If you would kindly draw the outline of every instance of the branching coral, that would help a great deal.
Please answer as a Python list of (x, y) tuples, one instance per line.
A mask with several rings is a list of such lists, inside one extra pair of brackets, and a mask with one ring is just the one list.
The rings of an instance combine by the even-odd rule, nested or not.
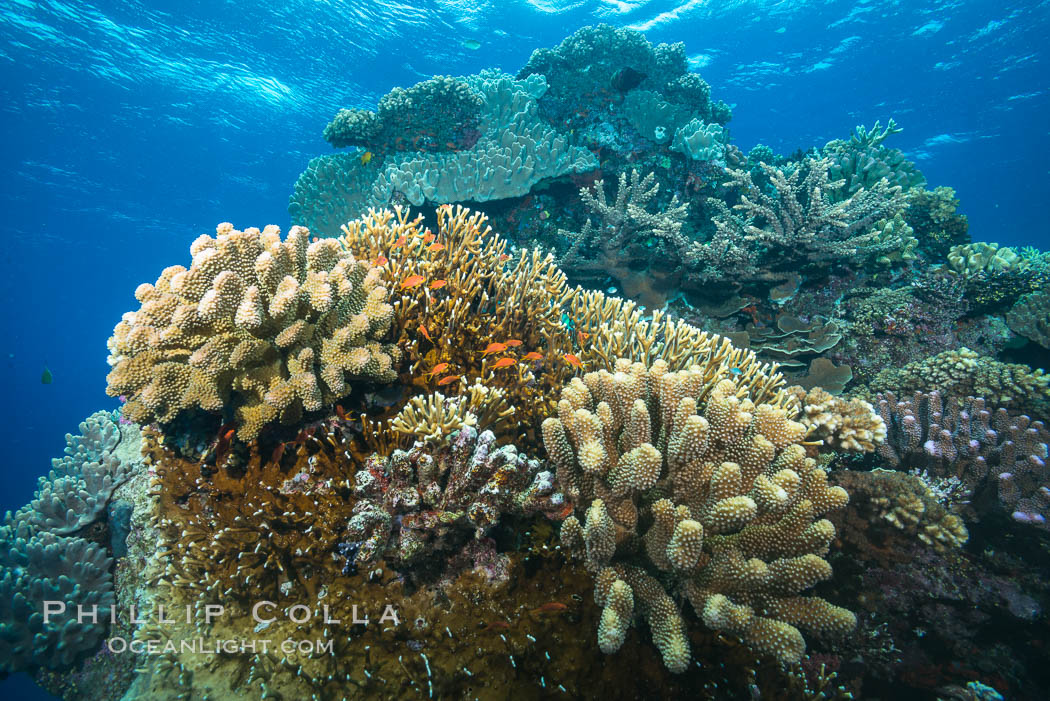
[[(649, 212), (649, 205), (660, 189), (653, 172), (641, 178), (637, 170), (632, 170), (629, 179), (626, 172), (620, 174), (614, 202), (608, 201), (602, 180), (597, 181), (592, 188), (581, 188), (580, 198), (592, 213), (579, 233), (560, 229), (559, 234), (571, 241), (571, 246), (561, 259), (560, 266), (575, 277), (604, 279), (610, 275), (617, 280), (628, 296), (642, 298), (643, 303), (656, 306), (646, 293), (653, 286), (653, 277), (677, 267), (674, 262), (681, 262), (688, 249), (689, 240), (681, 230), (688, 211), (688, 203), (681, 203), (674, 196), (663, 211)], [(647, 269), (657, 259), (661, 263)]]
[(888, 440), (879, 449), (880, 457), (896, 469), (921, 471), (934, 478), (958, 480), (962, 489), (972, 495), (969, 507), (963, 509), (964, 515), (975, 518), (991, 504), (997, 504), (1017, 521), (1046, 527), (1050, 509), (1050, 470), (1047, 466), (1047, 446), (1050, 436), (1043, 423), (1022, 415), (1013, 414), (981, 398), (952, 396), (934, 391), (900, 399), (890, 391), (877, 397), (878, 410), (888, 429)]
[(1016, 249), (1008, 247), (1001, 247), (996, 243), (977, 242), (972, 244), (953, 246), (947, 254), (948, 267), (961, 281), (966, 289), (972, 313), (1008, 307), (1016, 302), (1021, 295), (1042, 289), (1050, 283), (1050, 254), (1037, 252), (1033, 249)]
[(449, 446), (434, 448), (419, 444), (409, 451), (396, 450), (390, 457), (373, 456), (355, 478), (355, 495), (359, 498), (348, 526), (348, 536), (356, 549), (355, 564), (364, 565), (382, 558), (402, 567), (436, 553), (447, 555), (464, 545), (471, 536), (480, 538), (504, 516), (542, 513), (558, 519), (567, 513), (565, 498), (556, 490), (553, 473), (543, 469), (543, 463), (519, 453), (512, 444), (496, 448), (494, 433), (486, 430), (479, 434), (473, 426), (464, 426), (451, 438)]
[(574, 380), (563, 390), (557, 417), (544, 421), (544, 442), (559, 478), (585, 518), (568, 517), (560, 530), (564, 548), (583, 559), (595, 578), (595, 598), (604, 608), (598, 643), (606, 653), (616, 649), (631, 621), (632, 605), (646, 618), (668, 669), (681, 673), (689, 663), (690, 651), (681, 614), (670, 594), (684, 594), (707, 626), (739, 637), (756, 649), (786, 662), (798, 661), (806, 646), (796, 624), (820, 633), (846, 633), (856, 624), (852, 614), (821, 599), (801, 597), (800, 592), (831, 575), (824, 558), (835, 532), (829, 521), (813, 519), (847, 503), (845, 491), (827, 487), (826, 476), (801, 444), (807, 428), (792, 420), (794, 403), (782, 394), (757, 395), (736, 380), (725, 362), (716, 359), (675, 372), (659, 360), (650, 367), (620, 359), (613, 374), (602, 370)]
[(1035, 370), (1025, 365), (1004, 363), (982, 356), (967, 348), (946, 351), (934, 356), (910, 363), (901, 368), (888, 368), (879, 372), (868, 386), (872, 392), (890, 391), (900, 394), (936, 389), (943, 394), (959, 397), (972, 396), (982, 397), (990, 405), (1032, 413), (1040, 417), (1050, 416), (1050, 377), (1041, 370)]
[(396, 377), (394, 367), (400, 356), (396, 347), (377, 342), (389, 328), (393, 313), (377, 269), (347, 253), (333, 240), (309, 242), (309, 231), (294, 226), (282, 243), (277, 227), (237, 231), (229, 224), (220, 224), (215, 237), (201, 236), (191, 245), (192, 265), (167, 267), (154, 285), (143, 284), (135, 291), (141, 309), (124, 315), (109, 341), (111, 370), (106, 391), (112, 396), (126, 395), (125, 415), (138, 423), (171, 422), (183, 411), (222, 412), (236, 417), (238, 438), (250, 442), (268, 423), (296, 423), (305, 412), (319, 411), (350, 391), (350, 382), (388, 382)]
[(913, 188), (907, 194), (907, 206), (905, 218), (919, 241), (919, 249), (929, 255), (935, 261), (943, 261), (951, 247), (969, 243), (967, 216), (957, 213), (959, 202), (952, 188), (941, 186), (931, 191), (920, 188)]
[(870, 403), (857, 399), (845, 399), (833, 396), (819, 386), (806, 392), (798, 387), (793, 388), (804, 409), (799, 420), (808, 429), (807, 440), (821, 440), (824, 445), (835, 451), (860, 453), (873, 452), (885, 442), (887, 429), (883, 418), (878, 415)]
[(733, 207), (743, 213), (743, 218), (733, 215), (723, 201), (714, 198), (707, 200), (715, 210), (716, 233), (709, 242), (694, 245), (691, 253), (703, 279), (782, 280), (808, 266), (826, 267), (836, 264), (858, 263), (872, 256), (884, 255), (907, 247), (903, 236), (886, 236), (885, 230), (873, 230), (876, 221), (893, 216), (904, 205), (900, 186), (891, 186), (883, 178), (868, 188), (861, 188), (842, 201), (833, 202), (828, 193), (843, 186), (843, 180), (831, 182), (828, 159), (808, 159), (788, 175), (782, 170), (760, 163), (776, 194), (768, 194), (755, 184), (749, 171), (729, 170), (730, 185), (742, 189), (741, 202)]
[(454, 433), (467, 426), (475, 427), (479, 425), (491, 428), (514, 418), (515, 408), (507, 404), (505, 390), (485, 386), (476, 380), (465, 395), (446, 397), (440, 392), (413, 397), (390, 423), (394, 431), (432, 443), (440, 443), (449, 440)]

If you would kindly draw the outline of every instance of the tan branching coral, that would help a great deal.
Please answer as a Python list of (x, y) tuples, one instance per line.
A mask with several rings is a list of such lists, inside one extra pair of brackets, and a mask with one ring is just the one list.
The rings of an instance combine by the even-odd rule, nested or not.
[(806, 647), (797, 625), (819, 633), (844, 633), (854, 628), (854, 615), (819, 598), (800, 596), (804, 590), (832, 574), (824, 558), (834, 534), (833, 525), (819, 517), (849, 501), (844, 490), (827, 486), (826, 476), (802, 445), (807, 429), (795, 420), (797, 400), (775, 389), (752, 388), (725, 357), (716, 356), (676, 371), (660, 358), (649, 364), (618, 359), (613, 373), (602, 369), (572, 380), (563, 390), (556, 415), (543, 422), (544, 442), (561, 484), (576, 502), (584, 522), (572, 515), (564, 522), (560, 538), (567, 551), (581, 556), (596, 579), (596, 600), (604, 607), (598, 644), (608, 652), (621, 640), (631, 611), (624, 588), (630, 589), (634, 606), (647, 619), (668, 669), (681, 673), (691, 655), (680, 612), (669, 594), (684, 594), (707, 626), (739, 637), (755, 649), (789, 663), (799, 660)]
[(469, 388), (467, 395), (446, 398), (441, 392), (413, 397), (391, 422), (391, 428), (398, 432), (427, 442), (440, 443), (448, 440), (452, 433), (466, 426), (483, 426), (491, 428), (511, 419), (515, 413), (514, 407), (507, 404), (505, 393), (501, 388), (491, 388), (477, 382)]
[(804, 408), (799, 421), (808, 428), (807, 439), (818, 440), (833, 450), (848, 452), (872, 452), (885, 441), (887, 433), (886, 424), (871, 404), (860, 399), (846, 399), (832, 395), (818, 386), (806, 392), (795, 386), (793, 390)]
[[(356, 255), (383, 262), (384, 279), (394, 291), (394, 328), (407, 360), (405, 382), (428, 394), (438, 389), (448, 397), (467, 393), (472, 383), (503, 391), (508, 406), (515, 409), (515, 424), (522, 433), (538, 434), (541, 421), (555, 411), (557, 392), (577, 371), (610, 366), (621, 356), (647, 363), (663, 358), (675, 370), (696, 363), (724, 363), (738, 373), (741, 384), (765, 401), (784, 383), (776, 368), (760, 363), (751, 352), (736, 349), (724, 338), (713, 336), (655, 310), (648, 317), (632, 302), (569, 286), (550, 255), (537, 250), (521, 251), (514, 257), (507, 253), (507, 242), (490, 231), (483, 214), (445, 205), (437, 209), (438, 227), (436, 234), (403, 209), (375, 211), (344, 226), (343, 244)], [(783, 395), (783, 401), (795, 402), (793, 396)]]
[(172, 422), (183, 409), (235, 414), (240, 440), (251, 441), (269, 422), (295, 423), (305, 411), (319, 411), (350, 391), (351, 381), (390, 381), (396, 377), (397, 348), (379, 343), (394, 315), (378, 270), (342, 250), (335, 240), (309, 242), (309, 231), (294, 226), (282, 242), (278, 227), (237, 231), (229, 224), (219, 224), (215, 237), (201, 236), (191, 245), (191, 268), (176, 265), (165, 269), (155, 284), (141, 284), (136, 292), (140, 310), (125, 314), (108, 343), (111, 355), (107, 391), (111, 396), (126, 395), (125, 415), (138, 423)]

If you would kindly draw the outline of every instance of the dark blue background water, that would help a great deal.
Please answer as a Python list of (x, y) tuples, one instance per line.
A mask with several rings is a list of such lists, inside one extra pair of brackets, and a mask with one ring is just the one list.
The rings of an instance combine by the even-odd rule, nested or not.
[[(564, 0), (385, 2), (191, 2), (38, 2), (0, 0), (0, 291), (0, 385), (5, 399), (0, 406), (0, 510), (24, 505), (52, 456), (61, 454), (64, 434), (95, 409), (117, 405), (105, 396), (106, 339), (122, 313), (136, 306), (132, 291), (168, 265), (189, 262), (189, 242), (224, 220), (242, 227), (287, 223), (286, 204), (293, 182), (311, 157), (330, 151), (320, 132), (339, 106), (369, 106), (395, 85), (410, 85), (434, 74), (467, 74), (492, 65), (516, 73), (536, 47), (552, 46), (580, 26), (600, 21), (642, 29), (652, 42), (684, 41), (694, 68), (711, 84), (713, 96), (733, 104), (732, 140), (746, 151), (760, 141), (783, 153), (848, 136), (853, 126), (893, 117), (906, 129), (890, 142), (914, 158), (932, 184), (955, 187), (975, 239), (1050, 248), (1045, 209), (1050, 197), (1050, 68), (1047, 64), (1050, 2), (851, 0), (757, 2), (709, 0), (568, 2)], [(13, 680), (0, 684), (3, 698), (23, 693)], [(45, 363), (55, 375), (53, 385), (40, 384)], [(477, 51), (463, 47), (466, 38), (483, 43)]]

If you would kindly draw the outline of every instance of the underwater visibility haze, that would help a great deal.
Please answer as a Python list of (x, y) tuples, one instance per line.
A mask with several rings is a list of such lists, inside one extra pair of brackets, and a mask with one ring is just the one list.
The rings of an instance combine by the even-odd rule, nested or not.
[(1050, 198), (1049, 2), (646, 0), (467, 2), (2, 2), (0, 6), (0, 196), (5, 214), (3, 387), (0, 549), (0, 697), (24, 699), (506, 699), (510, 698), (1045, 699), (1050, 614), (1050, 245), (1045, 204)]

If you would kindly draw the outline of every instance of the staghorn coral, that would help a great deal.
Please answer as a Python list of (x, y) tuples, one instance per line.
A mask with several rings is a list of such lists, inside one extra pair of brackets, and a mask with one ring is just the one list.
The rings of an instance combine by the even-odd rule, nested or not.
[(1025, 365), (1004, 363), (982, 356), (967, 348), (961, 348), (909, 363), (902, 368), (888, 368), (879, 372), (868, 385), (871, 392), (893, 392), (900, 394), (936, 389), (944, 395), (982, 397), (991, 405), (1035, 414), (1040, 417), (1050, 416), (1050, 377), (1041, 370), (1035, 370)]
[[(664, 283), (664, 288), (675, 279), (666, 273), (675, 267), (674, 261), (681, 261), (688, 248), (689, 240), (681, 231), (688, 209), (688, 204), (679, 202), (674, 195), (663, 211), (649, 212), (649, 206), (660, 189), (653, 172), (641, 178), (637, 170), (632, 170), (629, 178), (626, 172), (620, 174), (614, 202), (610, 203), (606, 195), (603, 180), (595, 181), (593, 188), (583, 187), (579, 196), (591, 213), (579, 232), (559, 230), (559, 234), (572, 243), (558, 263), (572, 277), (598, 282), (612, 276), (630, 297), (636, 297), (649, 306), (659, 306), (652, 290), (654, 277), (670, 277)], [(651, 265), (658, 259), (660, 265)]]
[[(33, 532), (26, 522), (13, 526), (0, 526), (0, 675), (39, 667), (57, 669), (70, 666), (84, 653), (95, 648), (105, 633), (114, 595), (110, 570), (112, 562), (103, 547), (82, 538), (64, 537), (47, 532)], [(58, 601), (65, 605), (65, 612), (50, 615), (45, 623), (44, 601)], [(74, 612), (79, 604), (85, 612), (96, 611), (96, 623), (86, 616), (81, 623)]]
[(842, 186), (843, 181), (831, 181), (828, 159), (807, 159), (789, 174), (763, 163), (759, 164), (777, 195), (767, 194), (757, 186), (749, 172), (729, 169), (729, 185), (742, 189), (741, 202), (733, 207), (741, 212), (744, 218), (733, 215), (722, 200), (710, 198), (707, 203), (716, 210), (713, 219), (716, 230), (710, 242), (693, 244), (691, 256), (703, 280), (781, 281), (807, 267), (827, 268), (836, 264), (860, 263), (872, 256), (886, 255), (907, 248), (903, 233), (887, 237), (885, 229), (872, 229), (876, 222), (893, 216), (904, 205), (900, 186), (891, 186), (883, 178), (868, 188), (860, 188), (846, 199), (834, 203), (828, 193)]
[(373, 455), (355, 477), (355, 494), (358, 499), (346, 533), (357, 551), (352, 563), (362, 566), (383, 559), (405, 571), (424, 557), (434, 558), (436, 554), (447, 554), (461, 548), (470, 536), (479, 539), (504, 516), (542, 513), (552, 519), (565, 515), (566, 505), (563, 495), (556, 490), (552, 473), (544, 469), (541, 462), (519, 453), (513, 445), (495, 446), (495, 434), (466, 425), (448, 438), (449, 445), (435, 448), (419, 444), (408, 451), (395, 450), (389, 457)]
[(219, 224), (215, 237), (201, 236), (191, 246), (193, 261), (189, 269), (176, 265), (165, 269), (155, 284), (141, 284), (135, 293), (141, 308), (125, 315), (109, 340), (111, 370), (106, 391), (112, 396), (126, 395), (125, 414), (135, 422), (169, 424), (183, 411), (221, 412), (236, 418), (238, 439), (252, 441), (269, 423), (297, 423), (305, 412), (319, 411), (350, 391), (350, 382), (388, 382), (396, 377), (394, 367), (400, 357), (396, 347), (377, 342), (389, 328), (393, 314), (379, 271), (344, 251), (332, 240), (309, 242), (309, 231), (294, 226), (282, 243), (278, 227), (237, 231), (229, 224)]
[(1006, 317), (1007, 322), (1010, 328), (1017, 333), (1028, 338), (1043, 347), (1050, 350), (1050, 293), (1046, 289), (1023, 296), (1010, 310)]
[(660, 360), (650, 365), (617, 360), (614, 373), (602, 370), (575, 379), (563, 389), (557, 416), (543, 422), (544, 443), (561, 483), (585, 517), (569, 516), (561, 528), (562, 545), (595, 575), (595, 600), (604, 607), (598, 642), (606, 652), (622, 638), (628, 609), (623, 587), (629, 587), (637, 610), (646, 618), (668, 669), (681, 673), (689, 663), (690, 650), (680, 611), (669, 593), (685, 595), (707, 626), (739, 637), (755, 649), (785, 662), (798, 661), (806, 647), (796, 624), (820, 633), (846, 633), (856, 623), (852, 614), (821, 599), (800, 597), (801, 592), (831, 574), (824, 558), (835, 531), (828, 521), (813, 519), (846, 503), (846, 492), (827, 487), (825, 474), (801, 445), (807, 428), (792, 420), (798, 402), (781, 393), (757, 394), (732, 378), (731, 365), (717, 358), (675, 372)]
[(1047, 466), (1049, 434), (1043, 423), (998, 407), (982, 398), (953, 396), (933, 391), (900, 398), (890, 391), (876, 397), (878, 410), (887, 427), (887, 441), (879, 449), (879, 456), (895, 469), (921, 472), (933, 479), (958, 481), (958, 491), (970, 495), (962, 514), (975, 520), (995, 504), (1017, 522), (1045, 527), (1050, 511), (1050, 470)]
[(13, 516), (14, 522), (26, 522), (33, 531), (46, 531), (59, 535), (70, 534), (97, 520), (102, 514), (114, 491), (129, 478), (134, 465), (123, 461), (116, 451), (124, 435), (114, 413), (101, 411), (93, 414), (80, 424), (81, 435), (66, 434), (65, 457), (52, 460), (52, 469), (47, 477), (39, 477), (37, 490), (32, 501)]
[(969, 534), (961, 518), (944, 507), (928, 484), (918, 475), (890, 470), (876, 469), (869, 472), (845, 470), (834, 473), (833, 480), (850, 494), (852, 511), (874, 524), (887, 523), (938, 551), (959, 548), (968, 540)]

